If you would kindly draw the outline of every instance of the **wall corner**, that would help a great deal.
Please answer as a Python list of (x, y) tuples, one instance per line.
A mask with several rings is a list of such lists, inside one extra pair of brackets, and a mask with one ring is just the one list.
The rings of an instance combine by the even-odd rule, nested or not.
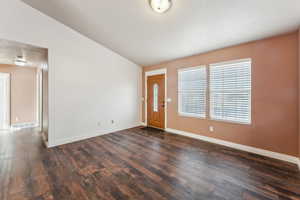
[(300, 28), (299, 26), (298, 33), (298, 84), (299, 82), (298, 89), (298, 139), (299, 137), (298, 142), (298, 166), (300, 171)]

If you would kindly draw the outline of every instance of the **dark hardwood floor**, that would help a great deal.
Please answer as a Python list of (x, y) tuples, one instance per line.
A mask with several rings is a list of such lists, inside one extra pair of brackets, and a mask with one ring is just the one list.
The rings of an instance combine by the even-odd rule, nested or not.
[(44, 148), (38, 133), (33, 130), (22, 131), (11, 133), (0, 133), (0, 200), (74, 200), (129, 199), (145, 200), (150, 199), (155, 200), (166, 199), (183, 200), (198, 199), (202, 200), (209, 199), (235, 200), (240, 199), (254, 200), (259, 199), (263, 200), (274, 199), (286, 200), (291, 199), (300, 199), (300, 174), (297, 169), (296, 165), (208, 143), (147, 128), (136, 128), (50, 149)]

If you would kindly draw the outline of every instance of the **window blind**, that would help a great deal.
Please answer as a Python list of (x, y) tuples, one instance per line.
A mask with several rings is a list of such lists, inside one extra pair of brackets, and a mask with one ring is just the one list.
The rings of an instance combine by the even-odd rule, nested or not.
[(229, 121), (242, 123), (251, 124), (251, 59), (247, 59), (229, 63), (217, 64), (210, 65), (210, 119)]
[(206, 117), (206, 101), (207, 81), (206, 67), (202, 66), (201, 67), (191, 68), (186, 69), (178, 71), (178, 101), (179, 99), (178, 106), (179, 114), (181, 115), (195, 117)]

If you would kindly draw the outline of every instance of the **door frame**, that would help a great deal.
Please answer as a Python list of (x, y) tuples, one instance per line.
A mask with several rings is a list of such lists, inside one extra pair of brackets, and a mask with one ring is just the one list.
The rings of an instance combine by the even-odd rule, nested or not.
[(167, 69), (165, 68), (161, 69), (149, 71), (146, 71), (145, 74), (145, 83), (144, 88), (145, 92), (144, 103), (145, 105), (144, 110), (145, 118), (144, 116), (145, 121), (145, 125), (148, 126), (147, 114), (147, 110), (148, 102), (147, 100), (148, 96), (147, 88), (148, 90), (148, 77), (151, 76), (158, 75), (162, 75), (162, 73), (165, 77), (165, 112), (164, 116), (165, 120), (165, 129), (167, 129), (167, 112), (168, 108), (167, 93)]
[(6, 105), (7, 109), (6, 110), (6, 117), (7, 127), (4, 127), (5, 130), (5, 128), (10, 129), (11, 127), (11, 117), (10, 119), (11, 115), (11, 77), (10, 73), (2, 72), (0, 72), (0, 76), (3, 76), (6, 80), (7, 81), (6, 88), (6, 102), (7, 100)]

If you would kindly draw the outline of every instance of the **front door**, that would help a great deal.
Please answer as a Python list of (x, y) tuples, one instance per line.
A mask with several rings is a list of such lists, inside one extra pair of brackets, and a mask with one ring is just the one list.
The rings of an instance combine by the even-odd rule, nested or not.
[(147, 120), (148, 126), (164, 129), (165, 127), (165, 75), (157, 75), (153, 76), (149, 76), (147, 82)]

